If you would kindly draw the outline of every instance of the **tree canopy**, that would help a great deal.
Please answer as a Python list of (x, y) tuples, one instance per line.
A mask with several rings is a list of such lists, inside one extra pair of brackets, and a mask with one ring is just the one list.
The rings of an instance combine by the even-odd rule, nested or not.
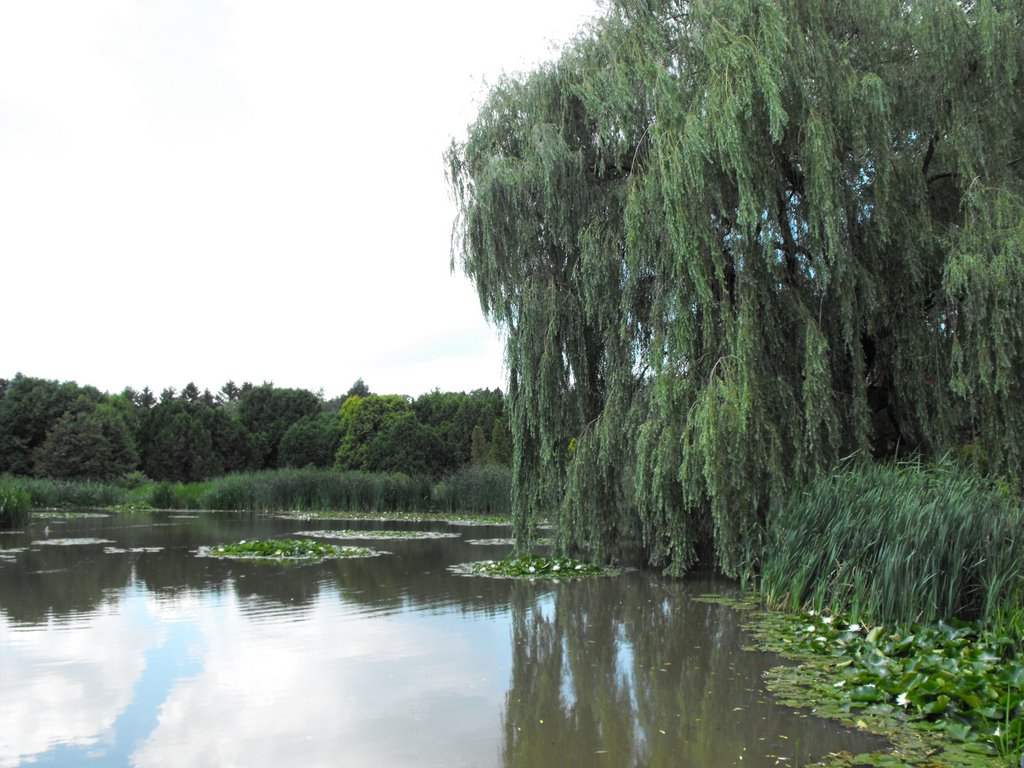
[(517, 538), (531, 540), (537, 513), (558, 513), (560, 546), (607, 557), (621, 545), (640, 545), (650, 561), (681, 573), (711, 544), (719, 568), (732, 576), (753, 570), (772, 510), (796, 487), (850, 456), (936, 455), (970, 440), (994, 471), (1019, 475), (1024, 452), (1024, 315), (1020, 311), (1024, 268), (1024, 1), (923, 0), (840, 3), (813, 0), (609, 0), (605, 12), (553, 62), (521, 77), (504, 79), (492, 90), (464, 141), (448, 150), (449, 179), (460, 208), (452, 255), (475, 283), (485, 314), (506, 332)]

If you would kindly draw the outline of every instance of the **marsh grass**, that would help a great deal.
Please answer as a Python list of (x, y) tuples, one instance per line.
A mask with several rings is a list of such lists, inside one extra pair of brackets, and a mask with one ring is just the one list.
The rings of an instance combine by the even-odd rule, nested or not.
[(428, 482), (399, 473), (372, 473), (306, 469), (283, 469), (279, 470), (229, 475), (214, 481), (201, 497), (202, 507), (215, 510), (237, 510), (274, 511), (286, 510), (311, 511), (422, 512), (430, 509), (430, 486)]
[(19, 528), (25, 524), (29, 517), (31, 502), (29, 495), (23, 490), (5, 481), (0, 481), (0, 528)]
[(128, 495), (128, 490), (115, 484), (96, 481), (66, 480), (43, 478), (12, 477), (3, 479), (3, 484), (17, 492), (27, 494), (30, 508), (58, 508), (81, 507), (100, 508), (122, 503)]
[(867, 465), (850, 468), (801, 491), (770, 520), (771, 541), (763, 560), (761, 588), (768, 605), (790, 609), (829, 607), (853, 617), (900, 625), (952, 618), (995, 620), (1001, 615), (1020, 619), (1020, 597), (1024, 576), (1024, 516), (1020, 503), (971, 472), (945, 464), (929, 467), (914, 465)]
[(466, 513), (506, 517), (511, 516), (511, 470), (507, 467), (485, 465), (481, 466), (470, 466), (456, 472), (435, 486), (432, 496), (435, 509), (442, 513)]

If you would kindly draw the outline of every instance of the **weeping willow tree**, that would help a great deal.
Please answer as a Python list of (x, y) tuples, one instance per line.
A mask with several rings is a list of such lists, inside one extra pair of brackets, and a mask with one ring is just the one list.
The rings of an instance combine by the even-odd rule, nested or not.
[(484, 313), (506, 333), (517, 540), (530, 543), (538, 514), (558, 516), (558, 545), (604, 558), (638, 545), (651, 563), (682, 573), (707, 550), (726, 575), (754, 570), (772, 510), (797, 486), (827, 471), (845, 456), (937, 455), (966, 440), (982, 447), (994, 471), (1019, 474), (1024, 451), (1024, 1), (612, 0), (556, 61), (494, 87), (464, 141), (448, 150), (449, 179), (459, 206), (452, 257), (476, 284)]

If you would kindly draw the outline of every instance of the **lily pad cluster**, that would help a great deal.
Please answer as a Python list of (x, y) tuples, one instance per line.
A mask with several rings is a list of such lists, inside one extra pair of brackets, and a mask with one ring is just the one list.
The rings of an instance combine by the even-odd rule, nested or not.
[(374, 550), (361, 547), (344, 546), (316, 541), (311, 539), (267, 539), (263, 540), (247, 540), (205, 548), (201, 553), (210, 556), (237, 559), (276, 560), (298, 560), (319, 561), (330, 559), (361, 557), (371, 557), (384, 553)]
[(565, 557), (522, 556), (496, 560), (488, 560), (469, 563), (456, 567), (459, 572), (484, 576), (514, 578), (570, 579), (613, 575), (618, 573), (618, 569), (579, 561)]
[(320, 530), (300, 531), (294, 535), (298, 536), (335, 539), (394, 540), (427, 540), (451, 538), (458, 538), (462, 534), (431, 531), (371, 530), (361, 530), (344, 529), (340, 530)]
[(868, 628), (832, 616), (808, 613), (796, 619), (788, 618), (787, 642), (797, 651), (829, 657), (838, 673), (832, 687), (842, 711), (901, 718), (953, 741), (964, 744), (968, 751), (1002, 756), (1019, 754), (1024, 748), (1024, 652), (1010, 637), (1003, 637), (977, 625), (953, 621), (893, 631), (880, 627)]

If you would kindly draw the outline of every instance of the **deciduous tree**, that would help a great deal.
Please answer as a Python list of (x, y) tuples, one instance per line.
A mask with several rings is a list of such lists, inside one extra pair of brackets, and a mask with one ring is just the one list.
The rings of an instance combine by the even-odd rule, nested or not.
[(836, 3), (823, 0), (610, 0), (606, 12), (553, 63), (495, 86), (463, 143), (448, 152), (450, 178), (460, 209), (453, 253), (477, 287), (486, 314), (506, 332), (517, 537), (529, 540), (537, 513), (559, 514), (559, 545), (605, 556), (622, 543), (641, 545), (652, 562), (685, 571), (709, 541), (724, 573), (753, 571), (768, 517), (795, 486), (830, 469), (839, 458), (858, 451), (866, 455), (940, 454), (964, 438), (983, 442), (994, 470), (1019, 474), (1024, 454), (1024, 314), (1019, 312), (1024, 228), (1024, 2), (937, 0)]

